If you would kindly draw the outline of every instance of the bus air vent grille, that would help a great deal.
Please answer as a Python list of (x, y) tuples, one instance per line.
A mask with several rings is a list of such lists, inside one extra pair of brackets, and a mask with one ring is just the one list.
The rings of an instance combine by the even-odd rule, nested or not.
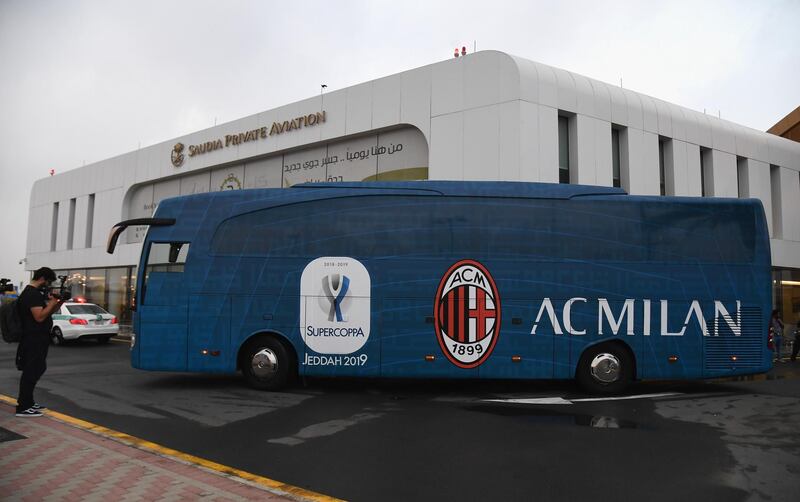
[[(720, 316), (718, 328), (718, 336), (712, 336), (704, 337), (705, 353), (705, 370), (722, 370), (756, 368), (763, 364), (762, 352), (766, 346), (766, 338), (761, 309), (749, 307), (741, 307), (741, 336), (736, 336), (725, 321)], [(709, 319), (709, 334), (714, 335), (714, 321)], [(736, 360), (732, 361), (732, 356), (736, 356)]]

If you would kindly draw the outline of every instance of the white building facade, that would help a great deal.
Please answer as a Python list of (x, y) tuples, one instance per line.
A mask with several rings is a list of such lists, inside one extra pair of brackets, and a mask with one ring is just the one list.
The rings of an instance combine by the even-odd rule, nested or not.
[[(37, 181), (31, 193), (26, 258), (29, 271), (46, 265), (72, 277), (75, 291), (126, 319), (144, 229), (127, 229), (114, 256), (104, 252), (108, 230), (120, 220), (149, 216), (163, 198), (204, 191), (289, 186), (305, 181), (434, 179), (560, 182), (623, 187), (630, 194), (759, 198), (764, 206), (769, 224), (777, 303), (797, 310), (785, 320), (795, 322), (800, 312), (800, 275), (800, 144), (570, 72), (498, 52), (484, 51), (360, 84), (250, 116)], [(794, 284), (787, 304), (781, 284)]]

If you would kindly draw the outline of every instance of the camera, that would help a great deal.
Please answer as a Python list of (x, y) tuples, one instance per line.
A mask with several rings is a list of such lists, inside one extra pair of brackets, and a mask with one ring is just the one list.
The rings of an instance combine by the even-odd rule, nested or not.
[(71, 290), (71, 286), (67, 280), (67, 276), (57, 276), (60, 281), (59, 286), (55, 287), (50, 287), (47, 292), (53, 297), (59, 300), (64, 301), (71, 299), (72, 295)]
[(14, 286), (10, 279), (4, 278), (0, 278), (0, 294), (7, 292), (13, 292), (15, 291)]

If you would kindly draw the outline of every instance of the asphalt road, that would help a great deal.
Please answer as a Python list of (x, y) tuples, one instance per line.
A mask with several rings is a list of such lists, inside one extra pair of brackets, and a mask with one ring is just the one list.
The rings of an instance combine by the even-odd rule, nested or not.
[[(428, 381), (316, 380), (298, 384), (282, 394), (250, 390), (235, 376), (152, 373), (131, 369), (125, 343), (97, 344), (86, 342), (51, 348), (47, 372), (37, 388), (36, 400), (58, 411), (223, 464), (333, 496), (353, 500), (565, 500), (674, 501), (798, 500), (800, 475), (800, 363), (781, 363), (767, 378), (729, 382), (638, 384), (629, 394), (658, 394), (636, 399), (588, 401), (570, 382), (432, 382)], [(1, 344), (0, 349), (0, 393), (16, 398), (19, 374), (13, 367), (14, 345)]]

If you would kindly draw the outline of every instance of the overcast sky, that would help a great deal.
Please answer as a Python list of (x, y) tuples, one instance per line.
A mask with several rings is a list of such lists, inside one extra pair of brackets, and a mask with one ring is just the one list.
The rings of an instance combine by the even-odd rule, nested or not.
[(800, 1), (527, 1), (315, 1), (88, 1), (0, 0), (0, 232), (0, 276), (20, 280), (27, 277), (18, 261), (24, 256), (31, 185), (51, 169), (62, 172), (195, 131), (318, 94), (323, 82), (332, 90), (450, 58), (456, 45), (503, 51), (615, 84), (665, 100), (761, 130), (767, 129), (800, 104)]

